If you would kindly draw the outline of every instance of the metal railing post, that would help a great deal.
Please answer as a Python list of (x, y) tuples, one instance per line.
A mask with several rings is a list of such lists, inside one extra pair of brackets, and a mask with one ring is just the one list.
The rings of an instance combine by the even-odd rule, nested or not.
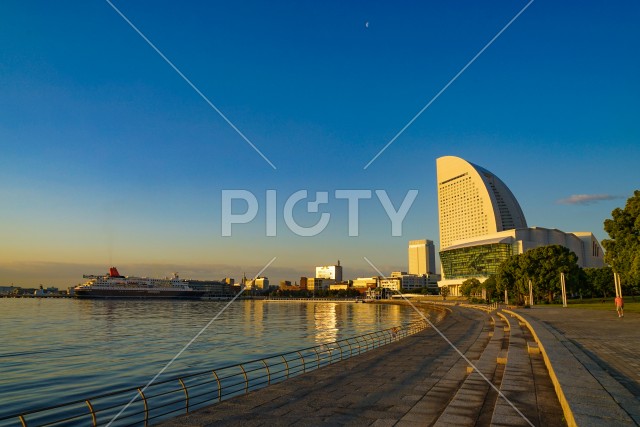
[(283, 354), (281, 357), (283, 360), (285, 364), (286, 368), (286, 374), (287, 380), (289, 377), (289, 366), (287, 361)]
[(358, 345), (358, 354), (359, 356), (362, 352), (362, 346), (359, 337), (354, 337)]
[(183, 378), (178, 378), (178, 380), (180, 383), (182, 387), (185, 394), (185, 408), (187, 414), (189, 411), (189, 396), (188, 391), (184, 382), (182, 379)]
[(145, 417), (144, 422), (146, 427), (148, 425), (149, 413), (148, 407), (147, 400), (141, 388), (136, 389), (139, 393), (143, 401), (144, 405)]
[(306, 364), (304, 358), (300, 352), (301, 351), (297, 351), (297, 353), (300, 357), (302, 361), (303, 367), (303, 373), (306, 373)]
[(320, 359), (319, 354), (317, 350), (317, 347), (313, 347), (314, 351), (316, 355), (317, 364), (317, 368), (321, 367), (320, 366)]
[[(90, 413), (92, 417), (92, 421), (93, 427), (97, 427), (97, 419), (95, 411), (92, 405), (89, 400), (85, 400), (86, 403), (89, 409)], [(24, 422), (23, 425), (24, 426), (26, 427), (26, 425)]]
[(380, 346), (381, 344), (380, 345), (381, 338), (380, 333), (382, 332), (378, 331), (377, 331), (375, 335), (377, 345)]
[(217, 374), (215, 370), (212, 370), (212, 372), (217, 382), (218, 388), (218, 400), (220, 403), (221, 399), (221, 383)]
[(376, 348), (375, 347), (375, 343), (372, 337), (372, 334), (368, 334), (367, 336), (371, 342), (372, 344), (371, 350), (372, 349)]
[(268, 378), (268, 385), (270, 385), (271, 384), (270, 379), (270, 372), (269, 367), (265, 360), (263, 359), (261, 360), (265, 367), (267, 372)]
[(239, 365), (239, 366), (243, 373), (245, 380), (245, 394), (248, 393), (248, 377), (246, 372), (242, 364)]

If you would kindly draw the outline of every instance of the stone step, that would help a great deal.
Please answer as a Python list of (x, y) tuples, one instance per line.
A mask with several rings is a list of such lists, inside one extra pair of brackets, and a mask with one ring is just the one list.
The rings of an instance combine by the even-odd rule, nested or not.
[(495, 325), (495, 322), (491, 316), (488, 321), (492, 325), (494, 330), (487, 335), (489, 339), (479, 359), (472, 362), (474, 366), (466, 366), (467, 377), (445, 409), (433, 425), (441, 427), (454, 424), (458, 426), (472, 426), (476, 424), (479, 417), (492, 388), (485, 378), (493, 382), (497, 368), (496, 359), (502, 348), (504, 333), (501, 327)]
[(497, 399), (490, 425), (530, 425), (529, 421), (533, 423), (538, 421), (538, 411), (533, 373), (527, 345), (522, 329), (515, 318), (502, 314), (502, 318), (507, 322), (510, 331), (505, 370), (500, 387), (501, 396)]

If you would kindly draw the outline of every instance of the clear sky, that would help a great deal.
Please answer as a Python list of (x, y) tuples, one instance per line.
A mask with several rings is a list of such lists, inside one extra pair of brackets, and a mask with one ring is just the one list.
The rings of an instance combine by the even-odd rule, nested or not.
[[(164, 276), (177, 269), (186, 277), (215, 278), (256, 274), (273, 256), (278, 259), (263, 273), (274, 281), (314, 274), (314, 266), (343, 262), (345, 278), (377, 274), (362, 260), (365, 255), (384, 272), (407, 268), (407, 240), (425, 238), (438, 241), (435, 159), (443, 155), (456, 155), (491, 170), (510, 187), (523, 208), (529, 225), (572, 231), (592, 231), (600, 240), (606, 237), (601, 223), (640, 186), (640, 127), (640, 4), (636, 1), (534, 2), (365, 171), (364, 166), (528, 3), (524, 1), (340, 1), (198, 2), (113, 0), (113, 4), (276, 166), (276, 170), (257, 154), (109, 4), (103, 0), (50, 2), (0, 1), (0, 285), (77, 285), (83, 273), (103, 273), (113, 263), (123, 274)], [(313, 237), (299, 237), (286, 228), (283, 218), (284, 200), (298, 190), (329, 191), (329, 203), (319, 208), (333, 216), (325, 232)], [(392, 237), (390, 222), (376, 197), (360, 202), (359, 238), (347, 236), (347, 201), (333, 198), (335, 189), (386, 190), (396, 207), (411, 188), (419, 192), (404, 222), (402, 236)], [(254, 222), (234, 227), (232, 237), (221, 236), (221, 191), (241, 188), (255, 193), (261, 207)], [(278, 236), (265, 236), (265, 190), (277, 190)], [(295, 212), (299, 223), (313, 225), (320, 213), (305, 213), (301, 202)]]

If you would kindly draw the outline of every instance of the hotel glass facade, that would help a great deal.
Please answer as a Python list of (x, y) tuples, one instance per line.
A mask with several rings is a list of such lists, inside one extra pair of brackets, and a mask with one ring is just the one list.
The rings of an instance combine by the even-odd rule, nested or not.
[(443, 275), (448, 279), (465, 279), (482, 276), (486, 277), (496, 273), (500, 264), (514, 253), (513, 244), (503, 243), (490, 244), (458, 248), (440, 252), (441, 262)]

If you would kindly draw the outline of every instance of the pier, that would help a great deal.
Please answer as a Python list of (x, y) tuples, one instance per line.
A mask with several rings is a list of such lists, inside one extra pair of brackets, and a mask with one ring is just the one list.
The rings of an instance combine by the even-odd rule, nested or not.
[(451, 313), (437, 324), (438, 328), (494, 386), (489, 385), (436, 331), (430, 328), (394, 343), (263, 389), (204, 408), (163, 423), (164, 427), (224, 425), (332, 425), (413, 426), (480, 425), (513, 426), (611, 425), (626, 426), (640, 425), (640, 411), (637, 350), (639, 344), (640, 316), (631, 313), (621, 320), (612, 312), (541, 307), (528, 310), (483, 310), (451, 305)]

